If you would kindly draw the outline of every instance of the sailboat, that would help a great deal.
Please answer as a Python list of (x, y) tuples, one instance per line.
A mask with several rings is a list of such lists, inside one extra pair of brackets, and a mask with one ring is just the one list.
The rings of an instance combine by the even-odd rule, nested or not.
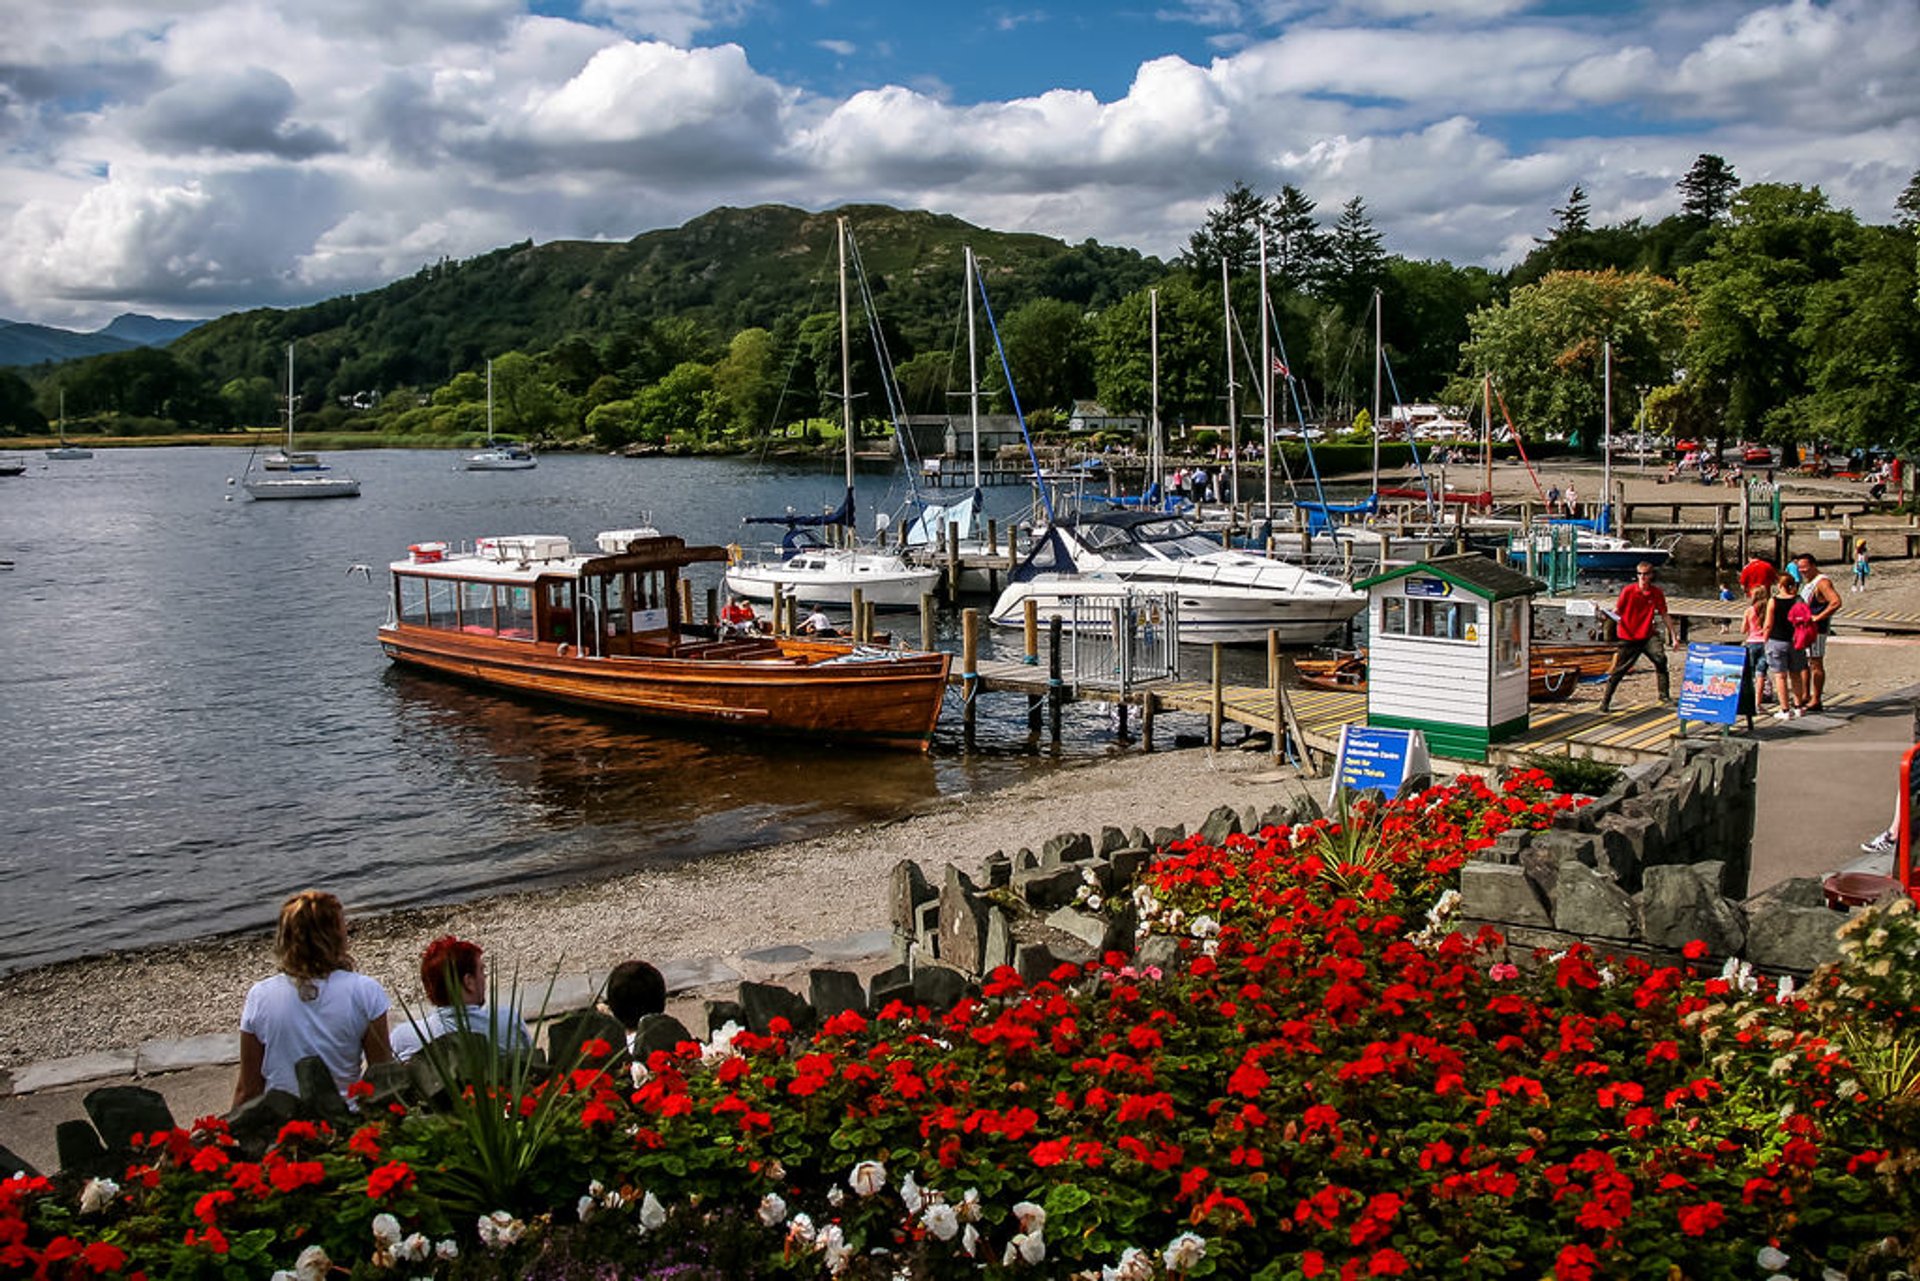
[(93, 458), (93, 451), (87, 448), (70, 444), (65, 435), (64, 390), (60, 396), (60, 413), (58, 423), (59, 446), (45, 451), (47, 458), (55, 460), (77, 460)]
[(361, 493), (359, 481), (348, 474), (335, 472), (320, 461), (318, 455), (298, 453), (294, 448), (294, 418), (297, 401), (294, 382), (293, 344), (289, 342), (287, 351), (288, 369), (286, 439), (280, 454), (280, 466), (275, 468), (271, 460), (263, 460), (261, 473), (248, 473), (243, 483), (250, 497), (256, 500), (306, 499), (356, 497)]
[(854, 457), (855, 445), (847, 284), (847, 248), (850, 237), (845, 217), (835, 222), (838, 254), (842, 416), (845, 445), (845, 496), (838, 510), (818, 516), (804, 516), (791, 512), (779, 517), (747, 517), (745, 523), (785, 525), (788, 531), (781, 545), (782, 556), (756, 561), (739, 559), (726, 570), (725, 584), (737, 596), (756, 601), (771, 601), (777, 593), (805, 603), (849, 606), (856, 588), (864, 601), (879, 607), (914, 608), (938, 583), (939, 570), (913, 566), (900, 556), (879, 551), (824, 546), (811, 530), (836, 525), (852, 530), (855, 523)]
[(512, 442), (496, 443), (494, 438), (493, 397), (493, 367), (490, 358), (486, 365), (487, 395), (486, 409), (487, 417), (487, 448), (468, 457), (465, 464), (466, 470), (497, 471), (529, 470), (537, 466), (537, 461), (531, 451), (524, 445)]

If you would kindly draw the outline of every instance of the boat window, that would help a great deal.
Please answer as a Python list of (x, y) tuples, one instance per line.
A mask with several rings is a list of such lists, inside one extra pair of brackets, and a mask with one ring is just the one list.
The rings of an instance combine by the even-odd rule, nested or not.
[(533, 602), (531, 589), (527, 587), (502, 585), (497, 588), (496, 600), (498, 631), (501, 636), (522, 639), (533, 639)]
[(493, 609), (493, 588), (491, 584), (464, 582), (460, 584), (459, 606), (462, 628), (482, 630), (490, 632), (495, 629)]
[(1519, 671), (1525, 666), (1525, 645), (1522, 601), (1517, 598), (1498, 602), (1494, 605), (1495, 651), (1495, 667), (1497, 675), (1509, 675)]
[(426, 580), (414, 575), (396, 575), (399, 602), (398, 619), (402, 624), (423, 625), (427, 624), (426, 598)]
[(459, 595), (459, 584), (451, 580), (441, 579), (427, 579), (427, 626), (444, 629), (456, 629), (460, 626)]
[(1387, 597), (1382, 602), (1381, 630), (1383, 634), (1458, 641), (1478, 641), (1479, 611), (1478, 602)]

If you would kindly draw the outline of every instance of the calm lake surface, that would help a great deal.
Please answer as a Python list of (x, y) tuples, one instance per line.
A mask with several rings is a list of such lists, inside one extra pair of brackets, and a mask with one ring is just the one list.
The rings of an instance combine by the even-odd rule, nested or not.
[[(371, 451), (332, 456), (364, 484), (360, 499), (255, 503), (226, 482), (245, 468), (245, 453), (226, 449), (99, 450), (91, 461), (32, 460), (27, 474), (0, 483), (0, 615), (0, 972), (84, 955), (267, 925), (287, 892), (321, 884), (361, 910), (424, 904), (686, 861), (901, 814), (946, 795), (1001, 786), (1034, 769), (1118, 751), (1102, 704), (1071, 707), (1062, 749), (1029, 743), (1020, 699), (987, 699), (975, 750), (962, 752), (957, 701), (951, 694), (932, 755), (854, 754), (677, 732), (488, 693), (390, 667), (374, 636), (386, 613), (387, 566), (413, 542), (552, 532), (585, 544), (600, 530), (652, 523), (693, 543), (743, 542), (740, 516), (831, 506), (844, 490), (839, 472), (724, 461), (549, 455), (530, 473), (468, 473), (447, 452)], [(861, 528), (905, 497), (897, 473), (860, 477)], [(1025, 490), (988, 490), (989, 512), (1004, 518), (1025, 506)], [(893, 624), (914, 635), (918, 621), (896, 613)]]

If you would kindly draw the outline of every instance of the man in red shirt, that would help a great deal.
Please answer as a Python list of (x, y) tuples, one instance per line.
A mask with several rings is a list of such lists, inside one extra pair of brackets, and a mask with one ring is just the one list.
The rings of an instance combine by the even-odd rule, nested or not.
[(1657, 620), (1664, 622), (1668, 644), (1677, 644), (1677, 635), (1663, 591), (1654, 582), (1654, 566), (1642, 561), (1636, 568), (1635, 580), (1622, 588), (1615, 606), (1617, 651), (1602, 698), (1601, 712), (1610, 711), (1612, 699), (1620, 682), (1643, 653), (1647, 656), (1656, 674), (1660, 702), (1670, 700), (1670, 681), (1666, 657), (1655, 624)]

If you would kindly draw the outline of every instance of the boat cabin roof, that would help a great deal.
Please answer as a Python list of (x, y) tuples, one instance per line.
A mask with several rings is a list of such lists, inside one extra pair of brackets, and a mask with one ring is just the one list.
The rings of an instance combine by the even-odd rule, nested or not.
[(694, 563), (727, 561), (728, 553), (722, 546), (689, 546), (678, 536), (641, 537), (629, 541), (625, 551), (599, 555), (574, 554), (567, 538), (548, 536), (517, 536), (479, 540), (476, 547), (455, 551), (436, 544), (418, 544), (407, 558), (390, 563), (391, 573), (445, 579), (476, 580), (530, 585), (546, 577), (576, 578), (679, 570)]

